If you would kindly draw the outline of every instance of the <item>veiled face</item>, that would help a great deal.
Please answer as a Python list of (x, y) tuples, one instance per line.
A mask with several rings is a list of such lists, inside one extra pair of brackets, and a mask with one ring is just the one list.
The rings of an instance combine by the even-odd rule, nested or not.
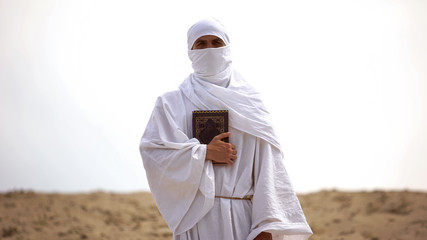
[(216, 36), (212, 35), (206, 35), (197, 39), (194, 43), (191, 50), (198, 49), (213, 48), (217, 48), (226, 46), (226, 45), (222, 39)]

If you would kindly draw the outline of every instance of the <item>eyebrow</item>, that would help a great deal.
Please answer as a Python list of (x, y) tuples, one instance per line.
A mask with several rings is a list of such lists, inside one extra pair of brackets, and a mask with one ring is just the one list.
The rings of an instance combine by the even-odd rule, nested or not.
[(227, 44), (224, 42), (225, 41), (220, 38), (218, 36), (217, 38), (213, 40), (213, 41), (217, 43), (218, 42), (225, 45)]
[(206, 40), (199, 39), (195, 41), (195, 45), (197, 43), (204, 43), (208, 41)]

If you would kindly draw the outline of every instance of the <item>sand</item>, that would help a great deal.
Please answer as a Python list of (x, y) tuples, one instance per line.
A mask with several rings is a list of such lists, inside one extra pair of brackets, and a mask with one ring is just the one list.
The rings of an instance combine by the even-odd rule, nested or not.
[[(24, 191), (17, 191), (0, 194), (0, 240), (39, 240), (106, 239), (134, 240), (143, 239), (172, 240), (172, 234), (159, 213), (151, 194), (145, 192), (130, 194), (115, 194), (103, 192), (97, 192), (85, 194), (49, 194)], [(371, 192), (354, 192), (322, 191), (310, 194), (298, 195), (308, 221), (315, 234), (309, 239), (314, 240), (352, 240), (361, 239), (378, 240), (388, 239), (427, 240), (427, 193), (406, 191), (394, 192), (377, 191)]]

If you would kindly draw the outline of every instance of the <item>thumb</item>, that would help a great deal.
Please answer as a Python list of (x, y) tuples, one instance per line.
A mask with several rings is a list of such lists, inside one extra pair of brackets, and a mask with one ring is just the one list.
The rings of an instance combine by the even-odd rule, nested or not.
[(230, 132), (224, 132), (226, 133), (222, 133), (214, 137), (215, 138), (219, 140), (226, 138), (230, 136)]

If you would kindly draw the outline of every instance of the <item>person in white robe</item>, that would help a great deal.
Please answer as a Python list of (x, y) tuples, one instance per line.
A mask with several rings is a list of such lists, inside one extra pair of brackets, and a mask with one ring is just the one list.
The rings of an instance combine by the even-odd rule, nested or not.
[[(172, 231), (174, 240), (247, 240), (257, 239), (303, 240), (308, 239), (312, 234), (285, 168), (281, 148), (273, 128), (270, 115), (260, 98), (260, 94), (240, 75), (232, 67), (229, 37), (223, 25), (215, 19), (204, 19), (193, 25), (188, 32), (188, 52), (194, 71), (182, 83), (177, 90), (163, 94), (158, 98), (148, 124), (140, 142), (140, 151), (150, 188), (162, 216)], [(229, 110), (229, 132), (218, 136), (208, 144), (202, 144), (192, 135), (192, 110)], [(208, 157), (213, 146), (220, 142), (230, 149), (223, 164), (213, 164), (212, 158)], [(229, 145), (218, 140), (229, 136)]]

